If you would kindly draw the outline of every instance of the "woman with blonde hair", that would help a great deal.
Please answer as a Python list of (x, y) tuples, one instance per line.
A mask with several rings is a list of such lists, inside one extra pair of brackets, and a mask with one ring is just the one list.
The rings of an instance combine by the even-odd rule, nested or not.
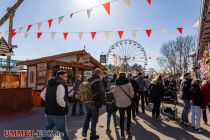
[(153, 102), (152, 116), (155, 117), (159, 118), (160, 116), (160, 108), (161, 102), (163, 98), (164, 88), (163, 82), (163, 78), (162, 75), (159, 75), (155, 77), (152, 81), (150, 87), (150, 95), (149, 99), (152, 104)]
[(207, 112), (206, 108), (208, 105), (209, 111), (210, 113), (210, 80), (208, 81), (209, 80), (205, 80), (202, 82), (201, 89), (203, 100), (202, 110), (203, 114), (203, 120), (205, 123), (206, 125), (208, 122), (207, 117), (207, 113), (205, 112)]

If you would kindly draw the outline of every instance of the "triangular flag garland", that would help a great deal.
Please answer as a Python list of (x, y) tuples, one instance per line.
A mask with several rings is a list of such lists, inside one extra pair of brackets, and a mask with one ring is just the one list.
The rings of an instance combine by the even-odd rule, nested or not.
[(38, 31), (40, 31), (42, 24), (42, 22), (39, 22), (38, 25)]
[(93, 40), (94, 39), (96, 34), (96, 32), (91, 32), (91, 36)]
[(152, 30), (151, 29), (147, 29), (146, 32), (148, 37), (152, 36), (151, 35)]
[(58, 19), (58, 20), (59, 25), (62, 21), (64, 17), (65, 16), (60, 16)]
[(103, 4), (103, 6), (109, 15), (110, 15), (110, 2)]
[(129, 6), (130, 6), (130, 0), (124, 0), (125, 3)]
[(124, 32), (125, 31), (118, 31), (118, 35), (120, 39), (121, 39)]
[(31, 24), (27, 26), (27, 32), (31, 29), (32, 25), (33, 24)]
[(169, 31), (165, 28), (164, 28), (160, 30), (162, 31), (160, 32), (166, 33)]
[[(92, 39), (94, 39), (97, 33), (104, 33), (104, 34), (106, 38), (107, 39), (108, 39), (111, 32), (116, 32), (121, 40), (122, 37), (124, 32), (130, 32), (132, 34), (133, 38), (135, 38), (137, 33), (143, 31), (145, 31), (148, 37), (150, 37), (153, 30), (159, 30), (164, 33), (167, 33), (169, 29), (170, 30), (171, 30), (173, 29), (164, 28), (160, 29), (148, 29), (144, 30), (140, 29), (132, 30), (126, 30), (126, 29), (119, 31), (105, 31), (89, 32), (62, 32), (63, 34), (64, 36), (65, 34), (64, 39), (66, 39), (69, 33), (75, 34), (75, 33), (79, 35), (79, 38), (81, 41), (83, 34), (87, 33), (89, 34), (90, 32)], [(9, 34), (12, 37), (14, 37), (17, 33), (15, 29), (14, 29), (10, 32), (12, 33), (4, 32), (0, 32), (1, 34), (5, 35)], [(39, 31), (35, 33), (39, 33), (51, 34), (51, 38), (54, 39), (55, 34), (60, 34), (61, 32), (40, 32)], [(29, 34), (33, 34), (35, 32), (30, 32), (26, 31), (28, 32), (18, 32), (20, 33), (18, 34), (23, 33), (25, 38), (27, 38)], [(173, 31), (174, 29), (177, 30), (181, 35), (183, 32), (183, 28), (181, 27), (177, 27), (179, 28), (174, 28)], [(29, 31), (31, 26), (27, 26), (29, 27), (29, 29), (28, 27)], [(39, 35), (41, 36), (43, 34)]]
[(19, 33), (21, 33), (23, 29), (23, 27), (20, 27), (19, 29)]
[(56, 32), (51, 32), (50, 35), (51, 35), (51, 39), (54, 39)]
[(184, 28), (180, 27), (178, 28), (177, 29), (180, 34), (182, 34), (183, 33), (183, 29)]
[(73, 18), (74, 13), (71, 13), (70, 16), (70, 18)]
[(94, 8), (89, 8), (91, 9), (87, 9), (87, 13), (89, 19), (91, 14), (91, 13), (93, 9)]
[(29, 33), (27, 32), (24, 33), (24, 38), (26, 39), (29, 35)]
[(135, 39), (137, 32), (137, 30), (133, 30), (135, 31), (132, 31), (132, 35)]
[(37, 32), (37, 39), (38, 39), (42, 36), (42, 32)]
[(108, 41), (110, 34), (110, 32), (106, 31), (108, 32), (104, 32), (106, 38)]
[(48, 22), (49, 29), (51, 27), (53, 20), (54, 19), (49, 19)]
[(80, 41), (81, 40), (83, 35), (83, 32), (79, 32), (78, 34), (79, 36)]
[(13, 30), (12, 28), (11, 34), (10, 32), (10, 37), (13, 38), (17, 33), (14, 28)]
[(69, 32), (63, 32), (63, 36), (65, 40), (67, 39)]
[(148, 4), (151, 5), (152, 0), (147, 0)]
[[(84, 9), (73, 12), (67, 15), (59, 16), (60, 17), (55, 17), (51, 19), (43, 21), (42, 20), (42, 24), (44, 22), (48, 22), (49, 29), (51, 27), (53, 20), (58, 20), (58, 24), (59, 22), (60, 24), (65, 16), (70, 16), (70, 18), (74, 18), (73, 17), (74, 14), (78, 14), (78, 13), (86, 11), (86, 13), (88, 9), (94, 9), (98, 7), (102, 7), (100, 6), (104, 7), (104, 8), (110, 16), (111, 12), (110, 13), (111, 8), (110, 6), (112, 2), (120, 1), (118, 0), (112, 0), (114, 1), (107, 2), (102, 4), (96, 5), (87, 9)], [(32, 26), (32, 25), (36, 25), (40, 23), (41, 22), (36, 22), (38, 23), (29, 24), (31, 25), (22, 26), (22, 28), (27, 27), (27, 32), (29, 31)], [(124, 2), (128, 5), (130, 5), (130, 1), (132, 0), (124, 0)], [(151, 4), (151, 0), (147, 0), (148, 4)], [(18, 28), (20, 29), (21, 28), (19, 27), (15, 29), (19, 29)], [(89, 16), (91, 13), (90, 11), (90, 13)]]

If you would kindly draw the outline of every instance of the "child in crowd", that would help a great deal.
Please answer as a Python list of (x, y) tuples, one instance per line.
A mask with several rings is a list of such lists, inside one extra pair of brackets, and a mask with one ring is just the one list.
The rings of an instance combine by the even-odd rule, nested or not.
[(202, 103), (203, 99), (202, 101), (202, 96), (200, 86), (200, 80), (194, 80), (192, 83), (192, 85), (189, 91), (190, 95), (191, 105), (192, 116), (192, 120), (190, 121), (192, 121), (191, 125), (192, 129), (193, 129), (198, 132), (201, 132), (200, 126), (201, 110)]
[(115, 127), (117, 126), (116, 119), (116, 114), (117, 108), (114, 97), (113, 92), (114, 86), (112, 86), (111, 85), (110, 90), (109, 92), (106, 92), (106, 104), (107, 120), (107, 128), (106, 133), (109, 134), (111, 133), (110, 126), (111, 116), (113, 116), (113, 119)]

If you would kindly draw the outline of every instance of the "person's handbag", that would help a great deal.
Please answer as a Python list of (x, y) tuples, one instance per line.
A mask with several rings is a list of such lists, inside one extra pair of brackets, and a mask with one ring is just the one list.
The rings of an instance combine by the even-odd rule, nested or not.
[(132, 108), (137, 108), (137, 106), (135, 102), (133, 100), (126, 92), (120, 85), (118, 85), (123, 92), (124, 92), (127, 97), (129, 97), (129, 100), (130, 98)]

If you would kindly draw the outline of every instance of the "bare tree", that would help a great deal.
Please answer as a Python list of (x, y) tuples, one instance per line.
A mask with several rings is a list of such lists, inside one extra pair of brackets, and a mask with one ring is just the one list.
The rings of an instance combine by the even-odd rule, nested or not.
[(190, 69), (189, 68), (191, 61), (190, 57), (190, 53), (195, 50), (197, 44), (196, 40), (197, 41), (195, 36), (188, 36), (184, 37), (180, 36), (181, 37), (177, 37), (176, 40), (172, 40), (167, 42), (168, 43), (164, 43), (161, 47), (160, 54), (161, 52), (162, 56), (159, 60), (159, 64), (161, 68), (163, 71), (167, 71), (174, 74), (181, 74), (186, 72)]

